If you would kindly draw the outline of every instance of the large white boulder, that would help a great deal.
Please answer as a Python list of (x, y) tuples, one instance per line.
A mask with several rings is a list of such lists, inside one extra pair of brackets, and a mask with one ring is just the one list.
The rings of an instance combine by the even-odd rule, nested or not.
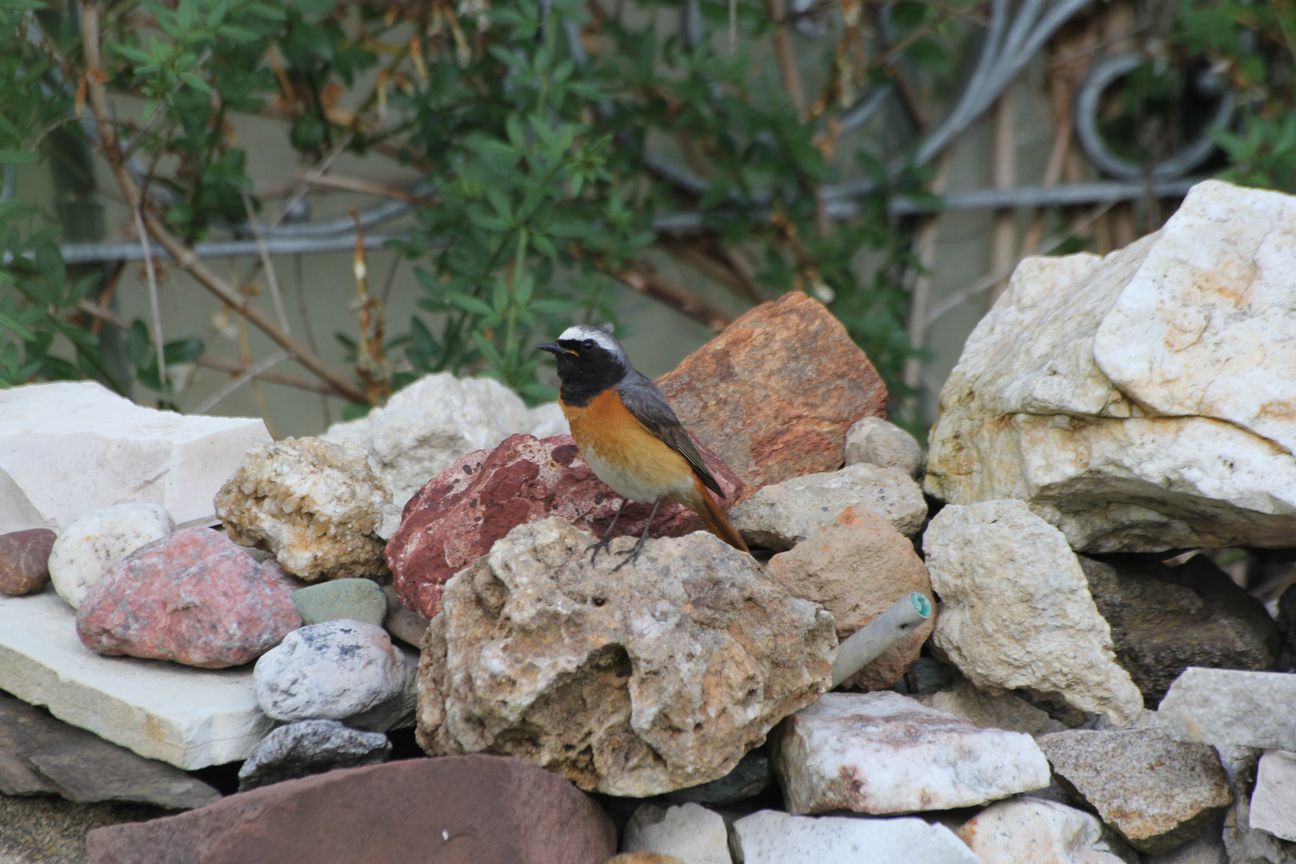
[(234, 470), (250, 447), (271, 440), (261, 419), (189, 416), (139, 406), (92, 381), (44, 383), (0, 390), (0, 533), (46, 527), (59, 531), (81, 514), (127, 501), (151, 501), (164, 507), (180, 523), (213, 515), (212, 496)]
[(1025, 259), (1014, 273), (1009, 288), (969, 337), (962, 356), (941, 392), (941, 416), (931, 435), (926, 480), (928, 493), (953, 503), (1017, 497), (1065, 533), (1073, 548), (1089, 551), (1152, 550), (1192, 546), (1289, 546), (1296, 527), (1296, 357), (1296, 293), (1291, 287), (1296, 265), (1296, 197), (1209, 181), (1196, 185), (1162, 230), (1104, 258), (1092, 255)]

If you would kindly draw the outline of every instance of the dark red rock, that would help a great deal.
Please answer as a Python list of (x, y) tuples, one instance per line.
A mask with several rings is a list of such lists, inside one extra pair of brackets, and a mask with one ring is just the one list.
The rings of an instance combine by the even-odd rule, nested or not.
[(86, 839), (90, 864), (229, 864), (319, 861), (400, 864), (602, 864), (616, 852), (616, 828), (595, 802), (565, 779), (518, 759), (480, 755), (405, 760), (376, 766), (340, 770), (243, 792), (189, 813), (144, 822), (109, 826), (91, 831)]
[(301, 619), (291, 599), (292, 586), (275, 565), (262, 565), (225, 535), (206, 527), (184, 529), (143, 547), (112, 566), (90, 590), (78, 610), (77, 629), (81, 642), (96, 653), (166, 660), (207, 668), (224, 668), (249, 663), (280, 642), (287, 633), (301, 626)]
[[(511, 436), (494, 449), (470, 452), (432, 479), (405, 505), (401, 525), (385, 548), (396, 592), (404, 604), (430, 619), (439, 611), (443, 584), (455, 573), (473, 563), (517, 525), (557, 515), (602, 537), (623, 500), (594, 476), (567, 435), (541, 439), (522, 434)], [(704, 528), (701, 518), (681, 505), (663, 501), (657, 512), (650, 537), (681, 536)], [(743, 484), (713, 453), (698, 445), (724, 492), (726, 505), (737, 499)], [(651, 504), (630, 504), (616, 523), (615, 536), (643, 534)]]
[(32, 529), (0, 535), (0, 594), (18, 596), (33, 593), (43, 588), (49, 581), (48, 561), (52, 547), (57, 535), (49, 529)]
[(802, 293), (794, 292), (750, 310), (657, 381), (684, 425), (731, 467), (744, 480), (746, 497), (767, 485), (805, 474), (835, 470), (843, 464), (846, 434), (852, 424), (864, 416), (885, 416), (887, 387), (865, 354), (856, 346), (841, 323), (821, 303)]

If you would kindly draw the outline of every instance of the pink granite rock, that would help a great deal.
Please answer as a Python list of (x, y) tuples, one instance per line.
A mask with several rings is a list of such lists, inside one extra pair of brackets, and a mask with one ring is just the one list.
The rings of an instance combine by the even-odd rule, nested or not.
[(141, 548), (113, 566), (87, 594), (78, 611), (77, 628), (81, 641), (96, 653), (166, 660), (207, 668), (224, 668), (252, 662), (302, 623), (291, 597), (291, 586), (276, 566), (264, 566), (223, 534), (205, 527), (184, 529)]
[(0, 594), (18, 596), (36, 592), (50, 581), (48, 559), (57, 534), (49, 529), (32, 529), (0, 535)]
[[(494, 449), (469, 452), (430, 481), (405, 506), (400, 527), (387, 545), (386, 554), (397, 594), (405, 605), (431, 619), (439, 610), (443, 585), (453, 574), (475, 562), (516, 525), (558, 515), (601, 537), (623, 500), (598, 479), (581, 458), (569, 435), (538, 439), (522, 433), (511, 436)], [(653, 522), (652, 537), (679, 536), (705, 529), (699, 517), (681, 505), (663, 501)], [(741, 494), (742, 481), (712, 453), (699, 443), (699, 449), (725, 493), (726, 506)], [(631, 503), (616, 523), (615, 536), (642, 534), (652, 505)]]

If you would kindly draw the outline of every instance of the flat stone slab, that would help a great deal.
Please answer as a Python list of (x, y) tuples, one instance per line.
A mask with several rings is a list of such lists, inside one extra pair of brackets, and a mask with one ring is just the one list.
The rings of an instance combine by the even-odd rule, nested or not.
[(211, 516), (213, 495), (235, 470), (248, 448), (272, 440), (261, 419), (182, 415), (136, 405), (95, 382), (39, 383), (0, 391), (0, 533), (33, 528), (61, 528), (81, 514), (126, 501), (151, 501), (164, 506), (176, 521), (182, 523)]
[(75, 613), (52, 590), (24, 597), (0, 597), (0, 688), (31, 704), (46, 706), (54, 716), (144, 756), (190, 770), (244, 759), (274, 724), (259, 710), (253, 690), (251, 666), (225, 670), (203, 670), (160, 661), (98, 656), (82, 645), (75, 632)]
[(1296, 751), (1296, 713), (1291, 709), (1296, 703), (1296, 674), (1189, 667), (1173, 682), (1158, 709), (1158, 717), (1166, 734), (1181, 741), (1206, 743), (1218, 747), (1235, 746)]

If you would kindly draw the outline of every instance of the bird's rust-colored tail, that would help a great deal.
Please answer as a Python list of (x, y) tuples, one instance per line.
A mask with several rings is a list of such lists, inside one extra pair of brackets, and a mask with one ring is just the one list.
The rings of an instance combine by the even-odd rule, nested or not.
[(707, 529), (730, 545), (744, 552), (750, 552), (742, 537), (729, 520), (724, 510), (712, 494), (695, 475), (695, 492), (694, 501), (684, 502), (701, 517)]

